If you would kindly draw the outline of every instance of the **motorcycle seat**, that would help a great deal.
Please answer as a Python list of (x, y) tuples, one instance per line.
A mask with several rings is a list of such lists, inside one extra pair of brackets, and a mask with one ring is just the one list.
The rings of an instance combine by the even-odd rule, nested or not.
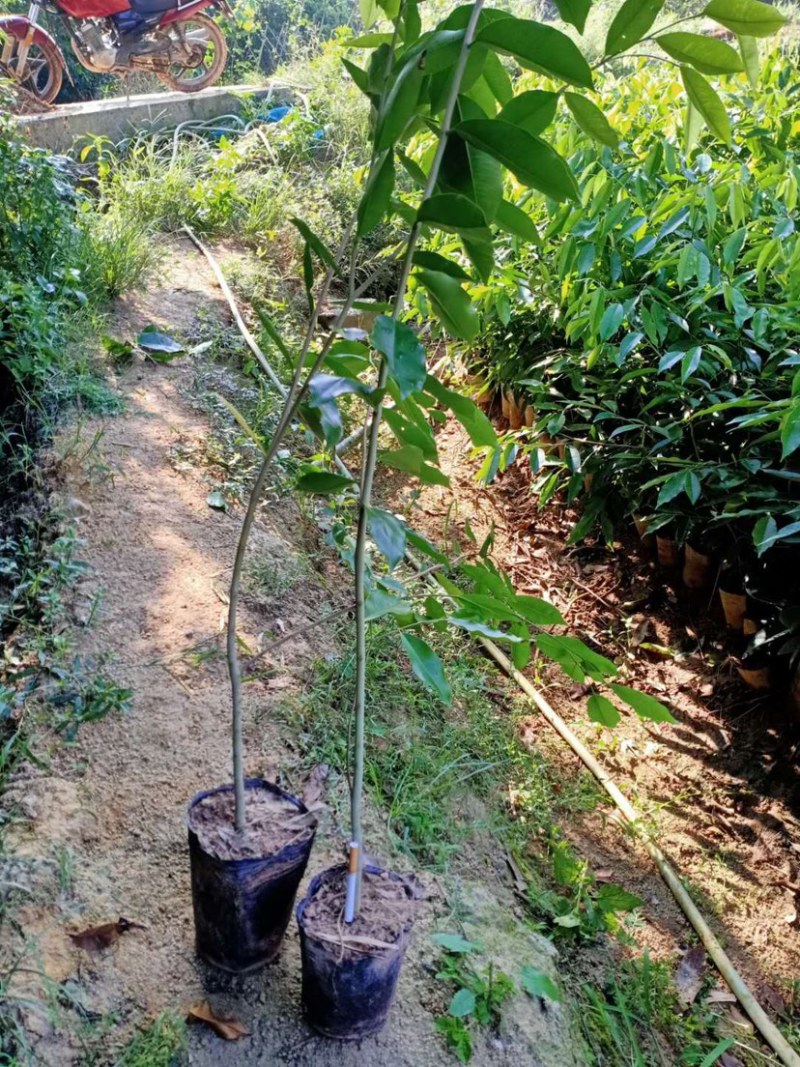
[(176, 9), (179, 5), (177, 0), (129, 0), (131, 9), (139, 15), (146, 16), (163, 13), (170, 10)]

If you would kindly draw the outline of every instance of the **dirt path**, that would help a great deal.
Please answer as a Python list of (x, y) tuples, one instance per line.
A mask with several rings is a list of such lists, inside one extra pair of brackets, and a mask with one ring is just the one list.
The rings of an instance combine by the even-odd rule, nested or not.
[[(74, 746), (58, 750), (48, 770), (30, 771), (16, 786), (31, 822), (16, 834), (15, 848), (28, 859), (70, 855), (70, 879), (55, 900), (28, 905), (20, 916), (49, 978), (79, 997), (86, 1019), (110, 1021), (107, 1037), (99, 1039), (100, 1063), (112, 1061), (117, 1039), (146, 1018), (166, 1009), (183, 1011), (202, 998), (239, 1017), (254, 1035), (230, 1045), (201, 1027), (191, 1027), (188, 1062), (193, 1065), (385, 1065), (393, 1067), (452, 1064), (425, 1006), (430, 997), (431, 955), (424, 932), (446, 906), (435, 881), (427, 880), (430, 899), (402, 978), (399, 1003), (385, 1034), (359, 1048), (345, 1048), (314, 1037), (299, 1018), (300, 953), (293, 926), (279, 961), (260, 976), (236, 980), (205, 969), (195, 961), (184, 819), (187, 802), (195, 792), (229, 778), (229, 696), (226, 667), (221, 656), (225, 590), (238, 530), (238, 516), (209, 508), (203, 469), (174, 459), (201, 449), (209, 434), (208, 420), (191, 397), (201, 355), (162, 366), (138, 362), (118, 377), (127, 412), (114, 420), (88, 420), (79, 431), (85, 443), (103, 434), (93, 453), (95, 474), (73, 460), (63, 463), (63, 495), (77, 519), (89, 571), (75, 599), (75, 617), (93, 622), (75, 634), (81, 655), (114, 655), (110, 674), (133, 693), (131, 710), (83, 727)], [(168, 276), (159, 289), (118, 302), (112, 333), (126, 340), (150, 321), (200, 340), (210, 321), (227, 321), (227, 313), (204, 260), (183, 242), (173, 246)], [(566, 1067), (583, 1061), (572, 1045), (567, 1011), (524, 1000), (508, 1011), (503, 1035), (477, 1045), (473, 1063)], [(298, 787), (291, 758), (268, 713), (287, 688), (302, 686), (310, 653), (323, 651), (318, 638), (287, 648), (281, 673), (247, 688), (248, 769)], [(52, 1065), (87, 1062), (72, 1027), (31, 1022), (41, 1060)], [(147, 927), (125, 934), (109, 952), (87, 954), (69, 941), (69, 932), (122, 915)], [(290, 503), (273, 510), (261, 533), (299, 551), (300, 525)], [(307, 582), (281, 611), (284, 625), (291, 630), (321, 607), (320, 583)], [(310, 867), (315, 872), (340, 857), (341, 837), (329, 816), (323, 825)], [(475, 895), (475, 907), (503, 927), (510, 946), (519, 948), (520, 935), (492, 898)], [(529, 962), (553, 970), (544, 941), (522, 932)], [(244, 613), (242, 634), (250, 644), (269, 621), (251, 610)]]

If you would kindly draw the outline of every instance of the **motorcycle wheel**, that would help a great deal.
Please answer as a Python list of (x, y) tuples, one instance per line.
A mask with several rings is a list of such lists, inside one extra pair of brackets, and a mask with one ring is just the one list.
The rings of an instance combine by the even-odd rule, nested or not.
[(35, 42), (30, 45), (26, 61), (25, 76), (19, 80), (16, 75), (17, 54), (12, 56), (7, 66), (3, 66), (3, 73), (7, 72), (13, 84), (18, 85), (38, 101), (45, 104), (50, 104), (56, 99), (62, 86), (63, 70), (58, 51), (46, 41), (41, 44)]
[(160, 80), (171, 89), (188, 93), (196, 92), (216, 83), (222, 75), (227, 59), (228, 50), (224, 34), (214, 20), (201, 12), (170, 26), (170, 38), (177, 46), (174, 53), (187, 47), (192, 54), (192, 59), (188, 63), (181, 59), (170, 63), (169, 70), (157, 72)]

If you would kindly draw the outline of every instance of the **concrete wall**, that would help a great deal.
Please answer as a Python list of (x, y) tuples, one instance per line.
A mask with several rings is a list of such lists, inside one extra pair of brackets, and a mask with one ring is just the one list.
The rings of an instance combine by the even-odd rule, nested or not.
[(75, 143), (88, 136), (102, 135), (116, 143), (138, 132), (165, 127), (172, 128), (187, 120), (209, 120), (228, 114), (239, 114), (243, 108), (244, 99), (259, 100), (277, 105), (292, 100), (292, 90), (278, 83), (271, 83), (264, 87), (242, 86), (215, 86), (193, 94), (170, 92), (111, 98), (58, 106), (47, 112), (19, 117), (19, 125), (27, 140), (35, 145), (57, 153), (67, 153), (82, 146)]

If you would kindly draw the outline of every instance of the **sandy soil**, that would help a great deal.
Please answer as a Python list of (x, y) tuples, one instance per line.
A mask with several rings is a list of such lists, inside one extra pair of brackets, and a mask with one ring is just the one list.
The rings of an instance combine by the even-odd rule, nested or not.
[[(131, 711), (82, 728), (74, 746), (57, 749), (49, 768), (28, 768), (15, 784), (16, 799), (30, 821), (14, 833), (16, 851), (33, 865), (63, 847), (72, 851), (71, 885), (55, 899), (27, 904), (18, 916), (47, 975), (59, 987), (78, 993), (85, 1019), (115, 1013), (104, 1050), (110, 1063), (119, 1037), (164, 1008), (182, 1011), (208, 997), (216, 1011), (239, 1017), (253, 1035), (230, 1045), (203, 1027), (192, 1027), (188, 1062), (193, 1065), (278, 1065), (422, 1067), (454, 1062), (435, 1032), (431, 1014), (433, 958), (424, 933), (448, 906), (437, 883), (425, 878), (426, 900), (402, 978), (398, 1003), (387, 1032), (355, 1049), (316, 1039), (301, 1021), (299, 948), (293, 924), (279, 960), (263, 974), (234, 980), (202, 967), (194, 957), (185, 819), (186, 805), (194, 793), (229, 779), (229, 690), (222, 650), (225, 590), (238, 531), (238, 515), (209, 508), (207, 470), (174, 457), (201, 452), (210, 424), (191, 394), (201, 355), (162, 366), (138, 362), (121, 374), (117, 384), (127, 403), (127, 413), (113, 420), (88, 419), (79, 428), (84, 443), (101, 433), (91, 469), (74, 459), (85, 450), (62, 447), (61, 494), (76, 517), (89, 571), (75, 598), (73, 629), (81, 655), (114, 655), (110, 671), (117, 682), (133, 690)], [(119, 301), (111, 333), (126, 340), (150, 321), (201, 341), (209, 322), (229, 317), (205, 262), (185, 241), (170, 247), (168, 275), (159, 288)], [(326, 650), (319, 634), (281, 649), (277, 670), (247, 687), (248, 774), (269, 777), (296, 792), (303, 787), (268, 712), (287, 690), (303, 685), (310, 657)], [(478, 1042), (473, 1063), (565, 1067), (583, 1062), (571, 1043), (568, 1010), (518, 998), (509, 1008), (502, 1034)], [(481, 928), (493, 946), (499, 966), (512, 957), (554, 973), (553, 949), (513, 923), (491, 892), (465, 886)], [(270, 610), (247, 601), (240, 633), (252, 648), (279, 611), (285, 629), (297, 628), (321, 607), (320, 583), (308, 582)], [(30, 1032), (43, 1062), (53, 1065), (82, 1063), (81, 1045), (63, 1014), (49, 1021), (31, 1013)], [(75, 945), (68, 934), (120, 916), (142, 924), (103, 953), (88, 953)], [(294, 544), (304, 533), (293, 503), (265, 507), (260, 536)], [(341, 858), (342, 834), (329, 816), (323, 819), (309, 874)], [(87, 604), (100, 597), (92, 625), (82, 629)]]

